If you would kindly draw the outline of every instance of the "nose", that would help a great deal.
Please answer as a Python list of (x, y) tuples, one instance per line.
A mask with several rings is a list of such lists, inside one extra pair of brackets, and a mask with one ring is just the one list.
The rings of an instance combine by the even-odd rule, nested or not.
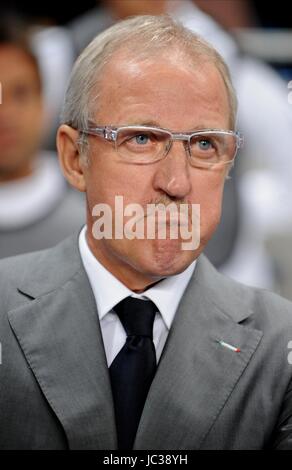
[(179, 199), (185, 198), (191, 192), (191, 184), (190, 165), (188, 160), (187, 151), (183, 142), (179, 141), (173, 141), (170, 149), (166, 157), (157, 163), (157, 168), (154, 175), (153, 186), (155, 190), (163, 192), (172, 198)]

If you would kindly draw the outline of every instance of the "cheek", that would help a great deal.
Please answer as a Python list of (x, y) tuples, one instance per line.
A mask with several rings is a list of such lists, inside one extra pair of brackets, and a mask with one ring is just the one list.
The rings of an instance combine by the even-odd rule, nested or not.
[(192, 199), (200, 204), (201, 221), (202, 227), (215, 227), (218, 223), (220, 219), (224, 185), (225, 178), (225, 174), (219, 173), (221, 174), (210, 174), (206, 177), (203, 177), (199, 180), (197, 185), (194, 189), (195, 196)]
[(90, 154), (90, 162), (86, 177), (86, 182), (88, 198), (91, 206), (99, 202), (108, 204), (113, 207), (114, 205), (116, 196), (122, 196), (124, 204), (137, 203), (144, 204), (151, 193), (153, 169), (149, 167), (126, 164), (118, 161), (115, 154), (107, 151), (101, 154), (100, 149), (98, 153), (95, 146), (95, 152), (93, 148)]
[(23, 125), (23, 129), (24, 135), (31, 137), (38, 137), (41, 133), (43, 129), (43, 120), (42, 107), (37, 105), (33, 105), (25, 107), (20, 113), (20, 121)]
[(202, 203), (207, 203), (207, 204), (218, 201), (218, 199), (222, 198), (225, 180), (225, 170), (201, 170), (197, 170), (192, 180), (192, 198), (196, 198)]

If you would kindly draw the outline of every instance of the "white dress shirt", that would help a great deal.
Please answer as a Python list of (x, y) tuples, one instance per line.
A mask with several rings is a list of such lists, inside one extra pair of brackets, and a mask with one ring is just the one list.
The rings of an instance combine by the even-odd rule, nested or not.
[(0, 229), (11, 230), (16, 230), (37, 222), (48, 214), (59, 203), (66, 193), (67, 187), (55, 154), (43, 151), (37, 158), (35, 162), (32, 174), (14, 181), (4, 182), (0, 184)]
[(128, 288), (114, 276), (98, 261), (89, 248), (86, 238), (86, 226), (84, 226), (80, 232), (79, 241), (79, 247), (81, 258), (91, 286), (96, 302), (108, 367), (120, 350), (124, 345), (126, 340), (126, 334), (117, 314), (112, 310), (119, 302), (129, 296), (135, 297), (140, 299), (153, 301), (157, 307), (157, 312), (154, 320), (153, 333), (153, 339), (158, 363), (164, 346), (180, 300), (191, 277), (195, 268), (196, 260), (184, 271), (180, 274), (167, 277), (145, 291), (141, 294), (136, 294)]

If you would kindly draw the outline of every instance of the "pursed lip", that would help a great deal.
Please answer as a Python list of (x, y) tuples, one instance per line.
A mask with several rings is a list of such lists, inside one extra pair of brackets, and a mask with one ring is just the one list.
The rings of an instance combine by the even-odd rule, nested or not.
[(149, 214), (146, 214), (145, 218), (149, 219), (147, 220), (152, 220), (159, 225), (171, 225), (188, 226), (190, 222), (190, 218), (189, 215), (179, 212), (181, 211), (176, 212), (172, 212), (167, 210), (165, 211), (161, 211), (157, 210), (159, 211), (154, 211)]

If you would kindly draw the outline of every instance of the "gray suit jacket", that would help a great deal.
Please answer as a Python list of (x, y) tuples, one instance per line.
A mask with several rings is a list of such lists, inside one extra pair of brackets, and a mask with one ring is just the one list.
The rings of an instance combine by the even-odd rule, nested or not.
[[(269, 447), (292, 448), (292, 367), (288, 360), (288, 344), (292, 339), (292, 304), (269, 292), (246, 287), (226, 278), (215, 270), (202, 254), (199, 259), (193, 276), (181, 301), (146, 402), (136, 437), (134, 448), (152, 450), (183, 449), (259, 449)], [(0, 366), (0, 449), (116, 449), (116, 434), (109, 376), (94, 297), (81, 261), (76, 234), (52, 249), (5, 259), (0, 262), (0, 339), (2, 347), (2, 362)], [(220, 345), (219, 339), (240, 348), (241, 352), (235, 352)]]

